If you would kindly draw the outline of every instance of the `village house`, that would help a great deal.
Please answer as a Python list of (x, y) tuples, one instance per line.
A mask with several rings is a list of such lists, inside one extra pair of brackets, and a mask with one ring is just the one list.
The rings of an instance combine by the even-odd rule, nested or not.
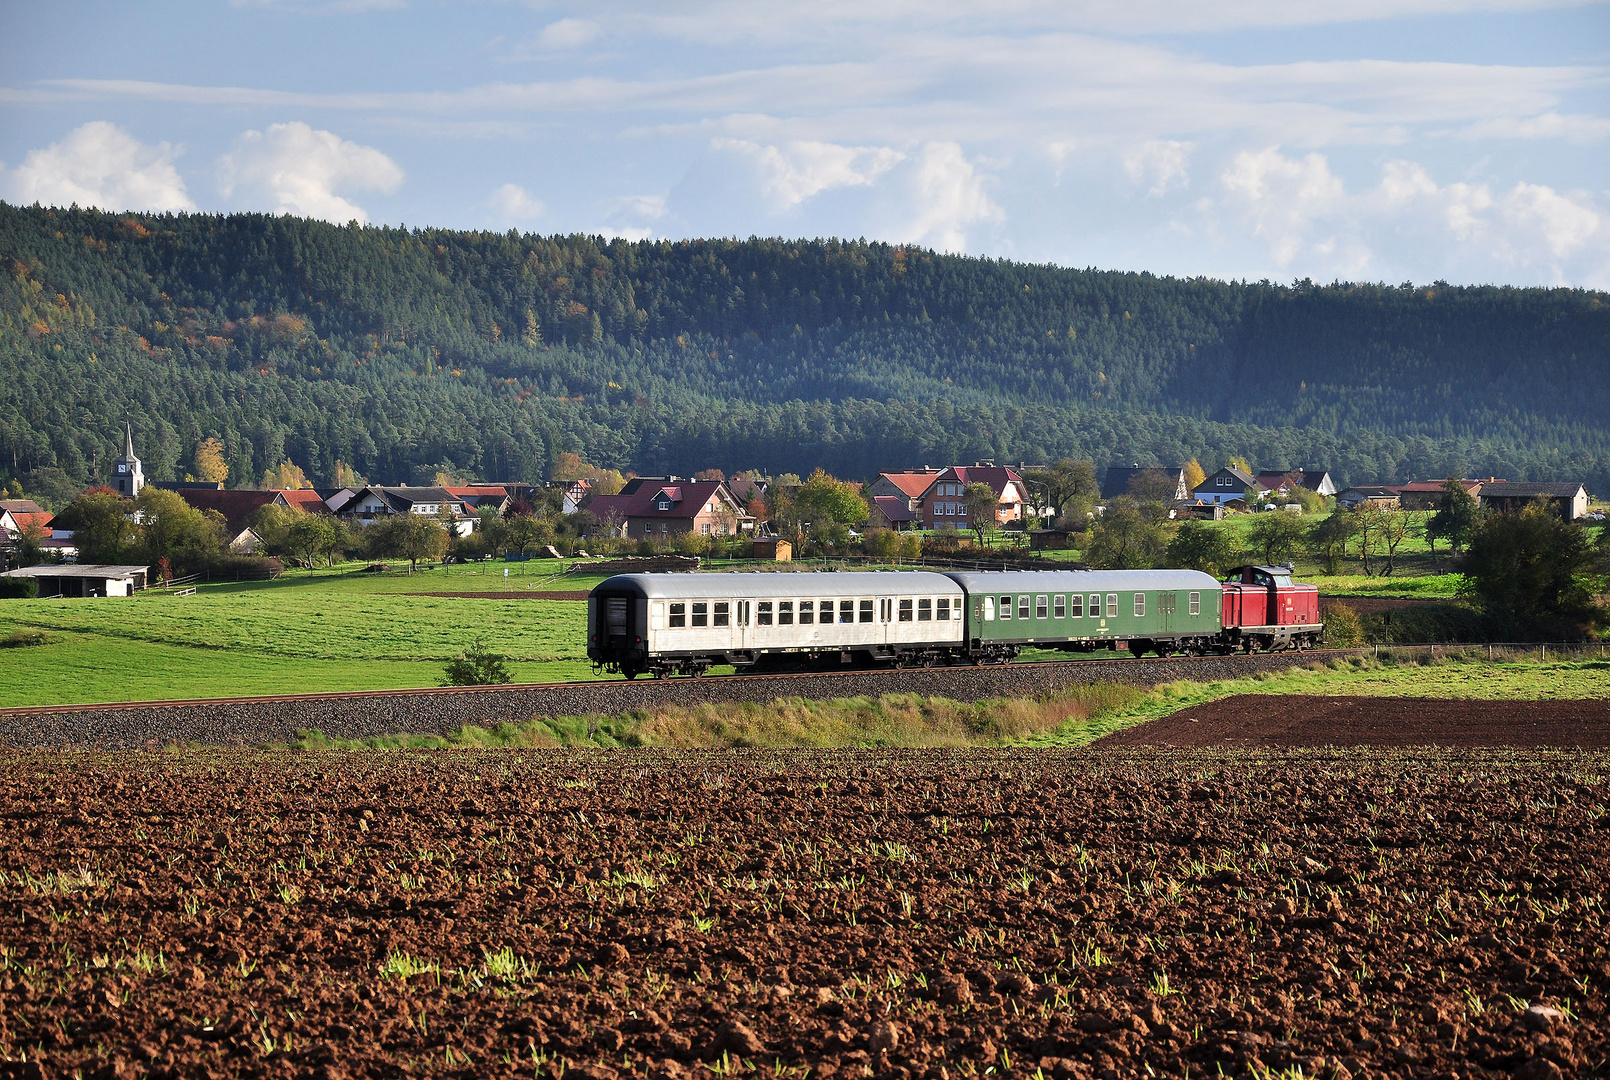
[(450, 495), (461, 500), (471, 513), (477, 514), (484, 509), (492, 509), (501, 515), (508, 507), (513, 500), (504, 485), (485, 485), (449, 486), (442, 489)]
[(943, 470), (926, 466), (919, 469), (893, 470), (880, 473), (868, 489), (867, 496), (874, 512), (870, 522), (873, 527), (884, 527), (902, 530), (921, 526), (923, 519), (923, 504), (925, 496)]
[(965, 500), (965, 488), (972, 484), (981, 483), (989, 487), (996, 495), (996, 525), (1022, 522), (1028, 497), (1027, 486), (1014, 468), (983, 463), (976, 463), (972, 466), (953, 466), (938, 473), (921, 497), (921, 520), (925, 529), (937, 529), (948, 526), (959, 530), (972, 527)]
[(454, 522), (453, 531), (460, 536), (469, 536), (474, 530), (476, 518), (464, 501), (443, 488), (432, 486), (390, 486), (368, 485), (354, 490), (345, 498), (335, 497), (330, 500), (330, 508), (341, 520), (361, 527), (394, 515), (408, 513), (434, 517), (440, 517), (444, 511), (452, 516)]
[(724, 481), (695, 481), (672, 477), (638, 477), (629, 481), (618, 495), (595, 495), (587, 509), (596, 519), (620, 536), (633, 539), (666, 538), (693, 532), (711, 536), (733, 535), (753, 527), (753, 518), (746, 513)]
[(1301, 488), (1323, 496), (1334, 496), (1338, 490), (1328, 471), (1321, 469), (1259, 471), (1254, 478), (1260, 487), (1277, 496), (1288, 496), (1294, 488)]
[(1481, 483), (1478, 498), (1483, 509), (1499, 513), (1518, 513), (1536, 500), (1543, 499), (1553, 506), (1565, 521), (1575, 521), (1587, 514), (1588, 494), (1582, 483), (1541, 483), (1490, 481)]
[(1106, 469), (1100, 488), (1102, 500), (1109, 500), (1153, 487), (1166, 494), (1166, 499), (1178, 502), (1186, 501), (1189, 494), (1187, 477), (1183, 466), (1162, 467), (1133, 464), (1129, 466), (1113, 466)]
[(1223, 506), (1233, 502), (1249, 503), (1267, 494), (1269, 489), (1262, 486), (1254, 476), (1236, 466), (1226, 466), (1204, 478), (1203, 482), (1193, 490), (1194, 502), (1214, 504)]
[(1402, 508), (1398, 490), (1391, 485), (1362, 485), (1348, 488), (1336, 496), (1337, 507), (1350, 510), (1368, 506), (1389, 510), (1398, 510)]
[[(1433, 511), (1439, 509), (1446, 489), (1447, 480), (1427, 480), (1392, 486), (1399, 496), (1399, 504), (1404, 511)], [(1463, 490), (1473, 497), (1477, 497), (1482, 487), (1484, 481), (1464, 479), (1457, 481)]]

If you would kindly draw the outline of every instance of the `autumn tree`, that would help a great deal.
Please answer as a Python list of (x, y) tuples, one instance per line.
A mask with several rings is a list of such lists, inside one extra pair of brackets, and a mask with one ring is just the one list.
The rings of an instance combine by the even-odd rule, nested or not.
[(139, 533), (139, 546), (145, 562), (153, 564), (165, 557), (174, 568), (189, 572), (198, 570), (220, 557), (226, 544), (221, 515), (213, 517), (191, 506), (178, 493), (146, 486), (134, 502)]
[(1197, 459), (1193, 457), (1183, 466), (1188, 494), (1195, 491), (1206, 479), (1205, 471)]
[(1099, 484), (1094, 464), (1087, 460), (1075, 460), (1064, 456), (1045, 469), (1029, 470), (1023, 478), (1027, 481), (1044, 485), (1047, 503), (1053, 508), (1064, 527), (1072, 526), (1082, 530), (1087, 523), (1089, 514), (1100, 498)]
[(836, 524), (849, 526), (866, 521), (871, 516), (866, 502), (855, 485), (832, 476), (818, 467), (793, 495), (793, 506), (797, 521), (809, 521), (814, 529), (824, 529)]
[(450, 542), (449, 533), (433, 518), (423, 514), (399, 513), (368, 526), (365, 531), (365, 545), (373, 557), (409, 559), (411, 570), (417, 569), (419, 559), (437, 558), (446, 552)]
[(125, 561), (137, 540), (137, 531), (131, 515), (133, 508), (129, 502), (106, 489), (92, 489), (70, 502), (53, 521), (53, 527), (71, 531), (80, 562), (116, 564)]
[(349, 465), (338, 459), (335, 463), (331, 481), (338, 487), (361, 487), (366, 481)]
[(1091, 528), (1091, 537), (1086, 550), (1086, 560), (1092, 567), (1100, 569), (1146, 569), (1155, 567), (1166, 556), (1170, 535), (1167, 521), (1147, 512), (1131, 498), (1124, 496), (1111, 500), (1105, 512)]
[(1306, 540), (1309, 553), (1325, 564), (1327, 574), (1335, 575), (1346, 557), (1348, 548), (1358, 531), (1358, 521), (1353, 512), (1338, 507), (1324, 518), (1314, 522), (1308, 527)]
[(288, 459), (277, 466), (270, 467), (264, 472), (262, 483), (264, 490), (296, 490), (305, 489), (311, 486), (303, 470)]
[(193, 461), (194, 471), (194, 480), (206, 483), (221, 483), (227, 480), (229, 469), (224, 457), (224, 447), (221, 441), (214, 437), (207, 437), (196, 448)]

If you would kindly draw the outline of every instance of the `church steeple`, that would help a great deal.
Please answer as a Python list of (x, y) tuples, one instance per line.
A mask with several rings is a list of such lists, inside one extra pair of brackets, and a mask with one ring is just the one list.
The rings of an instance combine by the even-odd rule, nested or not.
[(145, 483), (141, 462), (135, 453), (132, 436), (132, 425), (128, 424), (126, 428), (125, 446), (123, 456), (114, 461), (113, 487), (120, 495), (130, 498), (138, 496)]

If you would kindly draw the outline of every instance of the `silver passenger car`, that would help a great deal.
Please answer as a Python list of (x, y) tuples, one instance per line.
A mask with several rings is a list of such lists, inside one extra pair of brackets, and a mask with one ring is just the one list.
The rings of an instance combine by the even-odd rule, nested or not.
[(945, 575), (915, 571), (882, 572), (796, 572), (617, 575), (597, 585), (589, 595), (588, 654), (596, 669), (627, 675), (700, 673), (713, 664), (751, 665), (767, 657), (795, 654), (796, 658), (838, 662), (930, 662), (965, 642), (963, 589)]

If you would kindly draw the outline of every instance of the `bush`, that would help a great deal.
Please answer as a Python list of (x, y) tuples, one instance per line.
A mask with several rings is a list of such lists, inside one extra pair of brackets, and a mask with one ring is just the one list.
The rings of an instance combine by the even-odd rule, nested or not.
[(512, 682), (512, 674), (507, 667), (503, 656), (489, 651), (479, 636), (469, 649), (446, 664), (442, 686), (455, 686), (501, 685)]
[(1348, 648), (1363, 645), (1365, 641), (1364, 630), (1361, 619), (1353, 608), (1343, 603), (1332, 604), (1324, 617), (1325, 633), (1325, 645), (1334, 648)]
[(0, 599), (27, 599), (38, 598), (38, 584), (37, 579), (26, 577), (0, 577)]

